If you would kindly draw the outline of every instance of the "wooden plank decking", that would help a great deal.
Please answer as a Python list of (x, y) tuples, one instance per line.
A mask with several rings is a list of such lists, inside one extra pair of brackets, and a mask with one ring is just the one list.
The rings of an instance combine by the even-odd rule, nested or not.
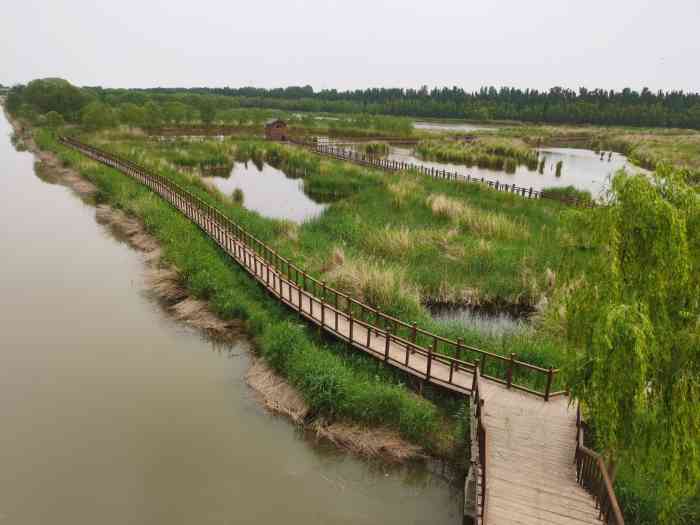
[[(483, 403), (482, 421), (486, 431), (486, 509), (483, 522), (489, 525), (571, 525), (600, 523), (593, 498), (577, 484), (574, 462), (577, 429), (575, 407), (569, 407), (569, 398), (561, 396), (545, 402), (539, 397), (515, 390), (495, 381), (481, 380), (478, 385)], [(267, 262), (208, 213), (155, 181), (150, 181), (145, 173), (138, 173), (134, 167), (72, 144), (85, 154), (133, 177), (150, 187), (199, 226), (227, 253), (282, 302), (297, 311), (307, 319), (357, 348), (413, 375), (453, 391), (467, 393), (471, 391), (474, 378), (473, 369), (457, 368), (438, 359), (428, 359), (424, 353), (414, 351), (386, 333), (352, 317), (304, 290)]]

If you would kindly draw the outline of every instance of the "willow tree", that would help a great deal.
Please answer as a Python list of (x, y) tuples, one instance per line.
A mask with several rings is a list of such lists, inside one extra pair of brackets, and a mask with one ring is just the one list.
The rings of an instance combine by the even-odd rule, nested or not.
[(618, 462), (629, 462), (639, 475), (655, 480), (664, 503), (660, 519), (670, 521), (673, 507), (681, 498), (697, 492), (700, 475), (700, 197), (685, 181), (685, 175), (661, 166), (654, 178), (621, 174), (614, 177), (609, 204), (590, 213), (586, 230), (596, 254), (592, 270), (578, 280), (567, 302), (566, 328), (574, 350), (568, 378), (572, 395), (580, 401), (594, 425), (597, 444), (613, 466)]

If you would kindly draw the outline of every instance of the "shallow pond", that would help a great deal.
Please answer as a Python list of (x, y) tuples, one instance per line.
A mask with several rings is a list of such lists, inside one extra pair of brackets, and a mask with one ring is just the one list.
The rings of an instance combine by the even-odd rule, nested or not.
[(463, 326), (487, 336), (498, 336), (521, 331), (527, 327), (527, 320), (507, 312), (494, 312), (483, 309), (466, 306), (442, 305), (430, 305), (428, 308), (433, 318), (437, 321), (445, 323), (456, 324)]
[(289, 177), (284, 172), (265, 163), (259, 168), (253, 162), (241, 163), (236, 161), (230, 174), (226, 177), (204, 177), (205, 182), (209, 183), (228, 196), (232, 196), (235, 190), (241, 190), (243, 197), (243, 206), (264, 216), (276, 219), (284, 219), (298, 223), (318, 217), (328, 206), (305, 194), (302, 179)]
[(168, 317), (143, 284), (144, 259), (95, 221), (95, 210), (62, 187), (43, 182), (33, 172), (33, 155), (16, 152), (10, 144), (8, 123), (0, 116), (0, 251), (2, 258), (0, 282), (0, 523), (29, 525), (124, 524), (164, 525), (253, 523), (320, 524), (460, 524), (459, 490), (424, 466), (388, 467), (314, 445), (284, 419), (267, 414), (244, 381), (251, 343), (244, 337), (230, 346), (217, 345)]
[[(451, 172), (455, 172), (477, 178), (496, 180), (502, 183), (516, 185), (537, 190), (549, 187), (560, 187), (573, 186), (578, 189), (590, 191), (595, 199), (609, 187), (610, 177), (619, 170), (623, 168), (631, 172), (646, 172), (646, 170), (632, 165), (624, 155), (613, 153), (610, 159), (607, 151), (602, 161), (600, 155), (591, 150), (568, 148), (542, 148), (538, 151), (545, 159), (545, 167), (541, 175), (537, 170), (532, 171), (524, 166), (518, 166), (514, 174), (475, 166), (469, 167), (459, 164), (445, 163), (421, 160), (410, 148), (392, 147), (389, 157), (392, 160), (408, 162)], [(556, 176), (556, 162), (563, 161), (561, 176)]]

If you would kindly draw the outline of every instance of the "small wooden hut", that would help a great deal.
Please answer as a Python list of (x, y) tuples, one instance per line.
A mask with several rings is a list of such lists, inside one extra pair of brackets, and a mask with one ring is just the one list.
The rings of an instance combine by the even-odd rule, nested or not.
[(284, 141), (288, 140), (289, 135), (287, 123), (279, 119), (273, 119), (265, 123), (265, 135), (266, 139), (271, 140), (277, 140)]

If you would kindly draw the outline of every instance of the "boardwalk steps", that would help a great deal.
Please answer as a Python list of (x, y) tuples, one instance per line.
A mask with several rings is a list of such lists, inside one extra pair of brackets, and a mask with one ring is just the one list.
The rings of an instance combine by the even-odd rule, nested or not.
[[(280, 301), (314, 324), (356, 348), (410, 374), (447, 390), (471, 396), (472, 424), (473, 470), (468, 481), (467, 494), (476, 496), (477, 506), (472, 523), (494, 525), (521, 524), (570, 525), (599, 523), (595, 501), (579, 483), (596, 495), (598, 501), (616, 503), (600, 493), (601, 486), (585, 461), (580, 418), (562, 393), (533, 391), (512, 381), (514, 368), (521, 367), (535, 374), (544, 374), (551, 386), (552, 370), (543, 369), (509, 358), (482, 353), (484, 359), (506, 359), (505, 378), (482, 375), (480, 365), (437, 352), (438, 345), (451, 342), (434, 337), (432, 346), (426, 349), (416, 341), (417, 328), (374, 311), (374, 322), (368, 322), (367, 311), (358, 308), (359, 302), (322, 284), (322, 290), (309, 291), (311, 278), (209, 205), (168, 179), (133, 163), (72, 139), (60, 138), (61, 143), (129, 176), (150, 188), (196, 224), (255, 279)], [(398, 334), (407, 327), (413, 333), (405, 338)], [(608, 522), (622, 525), (621, 517)]]

